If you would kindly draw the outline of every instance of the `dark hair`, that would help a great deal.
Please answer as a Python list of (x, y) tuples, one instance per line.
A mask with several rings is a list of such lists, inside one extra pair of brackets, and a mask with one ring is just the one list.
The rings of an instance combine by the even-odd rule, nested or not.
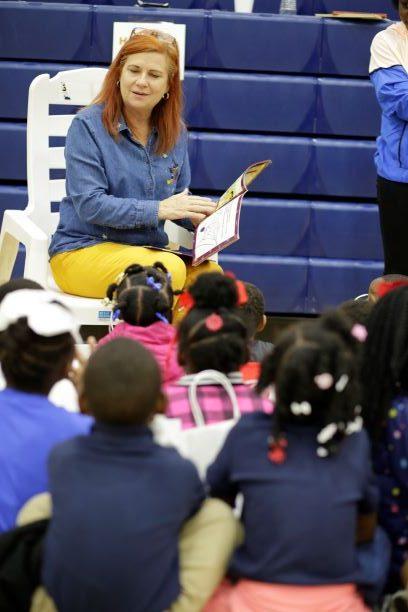
[(30, 279), (22, 278), (15, 278), (17, 279), (12, 279), (0, 285), (0, 304), (6, 296), (6, 295), (13, 292), (17, 290), (26, 289), (42, 290), (44, 288), (38, 283)]
[(107, 297), (115, 303), (114, 310), (124, 321), (132, 325), (146, 327), (164, 318), (170, 323), (171, 319), (173, 298), (170, 276), (164, 265), (159, 261), (150, 266), (142, 266), (136, 263), (127, 267), (118, 282), (110, 285), (107, 290)]
[(234, 280), (217, 272), (201, 274), (189, 290), (194, 300), (194, 306), (187, 314), (181, 322), (178, 331), (179, 353), (179, 360), (189, 365), (196, 372), (208, 369), (214, 369), (224, 373), (228, 373), (236, 370), (248, 360), (248, 333), (237, 306), (238, 298), (238, 291)]
[(262, 322), (265, 309), (265, 300), (262, 292), (258, 287), (251, 283), (245, 282), (244, 284), (247, 294), (247, 302), (240, 307), (243, 318), (247, 326), (249, 337), (253, 338)]
[(146, 424), (152, 416), (161, 393), (161, 380), (159, 368), (152, 354), (136, 341), (125, 338), (117, 338), (99, 348), (91, 355), (84, 373), (84, 387), (83, 392), (92, 414), (100, 421), (110, 424), (135, 425)]
[(362, 373), (363, 399), (363, 414), (366, 426), (373, 440), (378, 441), (387, 418), (388, 411), (391, 407), (392, 400), (399, 394), (408, 394), (408, 287), (402, 287), (392, 291), (379, 300), (373, 308), (368, 323), (368, 336), (364, 347)]
[(64, 376), (65, 370), (74, 356), (74, 340), (70, 333), (64, 333), (56, 336), (48, 337), (37, 335), (28, 327), (27, 318), (23, 316), (0, 334), (0, 352), (2, 369), (8, 385), (20, 390), (28, 392), (48, 393), (53, 384)]
[(344, 302), (338, 307), (338, 311), (342, 314), (346, 316), (354, 323), (358, 323), (367, 326), (369, 316), (373, 306), (372, 302), (368, 301), (368, 299), (361, 299), (359, 300), (349, 300)]
[[(317, 452), (322, 456), (335, 453), (341, 440), (351, 429), (350, 423), (354, 422), (361, 408), (357, 404), (359, 397), (358, 370), (355, 346), (356, 340), (350, 335), (350, 326), (347, 320), (334, 312), (312, 322), (304, 322), (291, 327), (281, 335), (272, 353), (263, 360), (257, 391), (261, 394), (269, 385), (274, 385), (276, 397), (276, 404), (272, 419), (271, 447), (285, 438), (285, 426), (290, 423), (296, 423), (316, 426), (319, 431), (317, 439), (318, 447)], [(332, 424), (332, 433), (325, 440), (320, 437), (322, 430)], [(303, 405), (306, 413), (297, 414), (296, 408)]]

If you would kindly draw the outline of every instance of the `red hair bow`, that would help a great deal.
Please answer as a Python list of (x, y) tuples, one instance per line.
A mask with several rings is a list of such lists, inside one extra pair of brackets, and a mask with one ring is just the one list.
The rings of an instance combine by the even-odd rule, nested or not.
[(235, 275), (231, 272), (226, 272), (225, 275), (226, 276), (234, 280), (235, 282), (236, 287), (238, 296), (237, 302), (237, 306), (241, 306), (247, 303), (248, 301), (248, 297), (245, 285), (243, 281), (239, 280), (236, 279)]
[(178, 301), (178, 310), (184, 310), (188, 312), (195, 304), (194, 298), (188, 290), (184, 290), (180, 295)]

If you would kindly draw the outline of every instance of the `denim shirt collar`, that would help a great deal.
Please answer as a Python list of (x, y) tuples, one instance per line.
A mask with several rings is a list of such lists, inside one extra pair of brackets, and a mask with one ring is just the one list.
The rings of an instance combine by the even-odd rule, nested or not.
[[(132, 139), (132, 133), (127, 124), (125, 118), (123, 114), (121, 114), (118, 123), (118, 130), (121, 134), (121, 132), (126, 132), (126, 130), (128, 134)], [(147, 147), (150, 149), (155, 142), (158, 134), (157, 128), (153, 127), (150, 133), (148, 140)]]

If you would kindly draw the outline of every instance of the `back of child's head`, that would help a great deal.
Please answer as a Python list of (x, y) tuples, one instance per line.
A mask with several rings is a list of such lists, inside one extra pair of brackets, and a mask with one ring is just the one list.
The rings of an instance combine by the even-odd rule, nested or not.
[(161, 380), (159, 367), (151, 353), (140, 344), (127, 338), (117, 338), (99, 348), (91, 355), (85, 370), (83, 380), (83, 395), (82, 399), (85, 403), (87, 411), (94, 415), (96, 419), (107, 424), (116, 425), (138, 425), (147, 424), (155, 412), (161, 397)]
[(363, 398), (363, 410), (365, 423), (368, 430), (373, 439), (378, 440), (390, 409), (393, 398), (399, 395), (408, 395), (408, 287), (401, 287), (390, 292), (383, 297), (375, 304), (368, 321), (368, 335), (364, 348), (362, 374)]
[(338, 307), (338, 311), (342, 314), (346, 316), (354, 323), (360, 324), (366, 326), (367, 326), (369, 316), (373, 307), (373, 303), (367, 299), (358, 299), (356, 300), (349, 300), (344, 302)]
[(251, 283), (245, 282), (244, 284), (247, 296), (247, 301), (240, 307), (242, 315), (247, 326), (248, 334), (251, 339), (256, 335), (257, 331), (261, 331), (264, 326), (265, 316), (265, 301), (263, 293), (258, 287)]
[(18, 278), (12, 279), (0, 285), (0, 304), (7, 295), (12, 292), (23, 289), (29, 289), (40, 290), (44, 288), (37, 282), (30, 279), (20, 277)]
[(272, 353), (263, 360), (257, 391), (261, 392), (271, 385), (274, 389), (276, 405), (272, 420), (272, 431), (270, 443), (271, 460), (284, 460), (286, 440), (284, 431), (289, 424), (308, 425), (317, 427), (317, 454), (322, 457), (335, 453), (341, 440), (349, 433), (361, 427), (362, 421), (360, 416), (358, 373), (355, 344), (359, 342), (351, 333), (349, 322), (338, 314), (330, 313), (326, 317), (310, 322), (301, 323), (290, 328), (281, 335)]
[(74, 336), (79, 338), (78, 327), (72, 314), (61, 304), (55, 301), (53, 296), (44, 291), (29, 291), (24, 290), (9, 292), (0, 304), (0, 354), (3, 372), (8, 386), (27, 392), (47, 393), (54, 383), (65, 376), (74, 355)]
[(408, 286), (408, 276), (399, 274), (389, 274), (381, 277), (375, 278), (370, 284), (369, 289), (368, 298), (371, 303), (374, 303), (391, 291), (400, 287)]
[(116, 282), (110, 285), (107, 290), (107, 298), (113, 302), (114, 313), (120, 318), (130, 325), (145, 327), (159, 321), (171, 322), (171, 318), (173, 299), (173, 292), (171, 286), (171, 277), (164, 265), (159, 261), (150, 266), (142, 266), (136, 263), (128, 266), (118, 278)]
[(234, 279), (217, 272), (201, 274), (189, 290), (194, 304), (180, 324), (178, 331), (179, 351), (179, 362), (186, 366), (187, 370), (194, 373), (208, 369), (214, 369), (227, 374), (240, 368), (248, 359), (248, 332), (239, 309), (239, 285)]

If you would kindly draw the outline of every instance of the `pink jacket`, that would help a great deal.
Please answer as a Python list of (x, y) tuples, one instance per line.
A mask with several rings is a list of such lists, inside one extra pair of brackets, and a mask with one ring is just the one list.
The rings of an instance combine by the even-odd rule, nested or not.
[(178, 380), (184, 373), (184, 371), (177, 361), (177, 353), (176, 330), (172, 325), (159, 321), (147, 327), (134, 326), (124, 322), (118, 323), (111, 332), (100, 340), (98, 345), (102, 345), (118, 337), (124, 337), (138, 341), (154, 355), (161, 369), (163, 383), (169, 383)]

